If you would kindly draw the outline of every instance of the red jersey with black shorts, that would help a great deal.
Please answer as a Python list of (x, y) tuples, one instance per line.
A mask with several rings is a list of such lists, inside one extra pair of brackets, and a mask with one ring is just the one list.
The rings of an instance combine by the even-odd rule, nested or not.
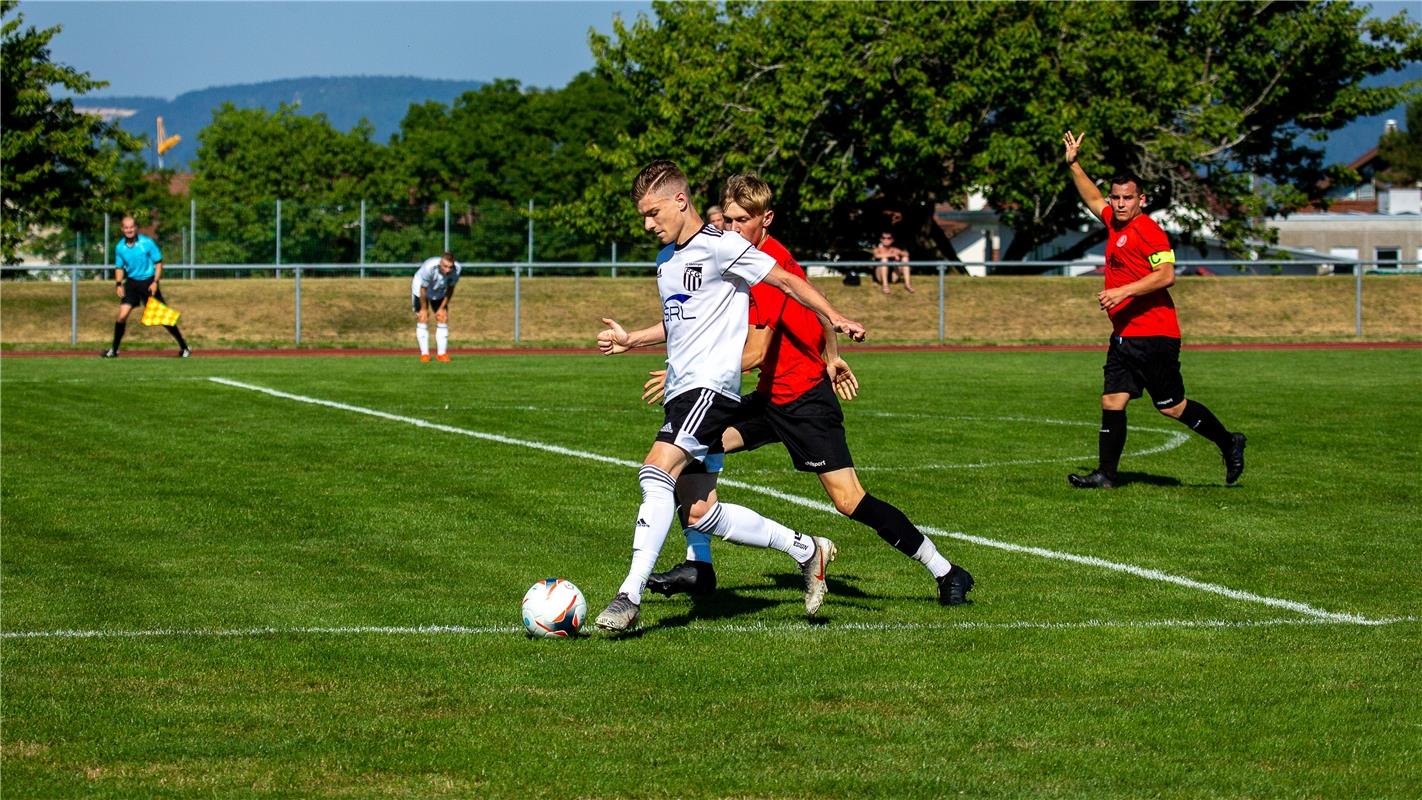
[[(752, 326), (773, 328), (774, 332), (761, 367), (756, 393), (778, 405), (791, 402), (827, 378), (826, 365), (822, 356), (825, 343), (824, 329), (817, 314), (794, 300), (779, 289), (763, 282), (752, 287), (749, 320)], [(768, 235), (757, 247), (775, 260), (778, 266), (803, 279), (807, 274), (783, 245)]]
[[(1157, 223), (1147, 215), (1140, 214), (1122, 226), (1117, 227), (1111, 207), (1107, 205), (1102, 209), (1101, 218), (1108, 230), (1105, 271), (1105, 289), (1111, 289), (1126, 285), (1145, 277), (1164, 264), (1174, 265), (1175, 257), (1167, 236)], [(1163, 336), (1179, 339), (1181, 334), (1173, 301), (1168, 291), (1163, 288), (1145, 295), (1128, 298), (1108, 311), (1115, 335), (1123, 337)]]
[[(756, 391), (742, 399), (741, 412), (732, 424), (741, 435), (744, 450), (752, 450), (777, 441), (785, 447), (797, 471), (823, 473), (854, 467), (843, 425), (843, 413), (829, 380), (823, 355), (826, 333), (818, 315), (776, 288), (762, 283), (751, 288), (749, 324), (774, 329), (762, 363)], [(767, 236), (758, 247), (786, 270), (804, 279), (804, 271), (779, 242)]]

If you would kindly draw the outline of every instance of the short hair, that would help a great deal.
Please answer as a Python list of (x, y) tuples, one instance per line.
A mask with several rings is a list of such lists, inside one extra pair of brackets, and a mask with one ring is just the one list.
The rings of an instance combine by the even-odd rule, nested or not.
[(447, 250), (442, 253), (441, 260), (448, 260), (452, 262), (456, 261), (454, 254), (450, 251)]
[(752, 216), (763, 214), (770, 206), (772, 199), (772, 191), (768, 183), (753, 173), (732, 175), (726, 183), (723, 195), (723, 202), (729, 204), (734, 202)]
[(1146, 187), (1139, 175), (1129, 170), (1124, 170), (1116, 173), (1109, 179), (1108, 187), (1115, 185), (1121, 185), (1127, 183), (1134, 183), (1138, 194), (1146, 195)]
[(673, 161), (659, 159), (651, 162), (640, 171), (632, 184), (631, 195), (634, 202), (638, 202), (649, 193), (659, 190), (664, 186), (689, 193), (689, 184), (685, 175)]
[(722, 213), (724, 216), (724, 211), (721, 206), (717, 205), (712, 205), (707, 208), (707, 212), (708, 216), (712, 214), (718, 213)]

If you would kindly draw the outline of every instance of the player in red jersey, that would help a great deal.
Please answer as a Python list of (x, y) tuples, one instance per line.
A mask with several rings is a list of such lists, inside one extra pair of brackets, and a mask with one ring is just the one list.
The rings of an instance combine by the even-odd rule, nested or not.
[[(748, 333), (742, 361), (742, 369), (760, 368), (756, 392), (743, 398), (740, 412), (722, 436), (725, 453), (754, 449), (777, 441), (785, 445), (797, 470), (816, 473), (838, 512), (875, 530), (890, 545), (924, 565), (937, 582), (940, 604), (962, 605), (975, 580), (967, 570), (946, 560), (900, 509), (868, 493), (860, 484), (848, 446), (838, 396), (848, 400), (857, 394), (857, 382), (848, 365), (838, 354), (834, 332), (819, 316), (778, 289), (752, 286)], [(804, 278), (804, 270), (767, 230), (773, 219), (770, 185), (755, 175), (738, 175), (728, 179), (723, 198), (724, 211), (733, 229), (791, 273)], [(666, 572), (651, 575), (646, 588), (667, 595), (683, 591), (699, 595), (715, 590), (708, 537), (688, 530), (688, 560)], [(646, 384), (644, 397), (650, 403), (659, 399), (664, 376), (657, 370)]]
[(1225, 464), (1227, 484), (1234, 484), (1244, 472), (1245, 435), (1228, 431), (1209, 409), (1196, 400), (1186, 400), (1179, 362), (1181, 332), (1168, 287), (1174, 284), (1175, 256), (1165, 233), (1143, 210), (1145, 196), (1140, 178), (1127, 174), (1111, 178), (1109, 203), (1077, 161), (1082, 137), (1067, 131), (1064, 136), (1065, 156), (1075, 186), (1083, 201), (1107, 227), (1105, 287), (1097, 296), (1101, 309), (1108, 314), (1114, 327), (1105, 363), (1098, 467), (1087, 475), (1068, 474), (1069, 483), (1078, 488), (1114, 488), (1117, 482), (1117, 468), (1127, 435), (1126, 410), (1128, 402), (1148, 390), (1157, 411), (1186, 425), (1218, 446)]

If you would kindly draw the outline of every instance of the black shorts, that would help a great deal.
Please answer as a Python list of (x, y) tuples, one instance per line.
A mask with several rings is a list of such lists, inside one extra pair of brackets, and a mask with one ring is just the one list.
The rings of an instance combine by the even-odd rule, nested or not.
[[(125, 278), (123, 284), (123, 297), (120, 303), (134, 307), (141, 308), (146, 307), (149, 294), (148, 287), (154, 282), (152, 277), (145, 279), (137, 280)], [(161, 302), (166, 304), (160, 287), (153, 296)]]
[(739, 400), (731, 398), (709, 389), (692, 389), (676, 396), (664, 405), (664, 424), (656, 436), (656, 441), (672, 443), (686, 452), (703, 467), (688, 472), (704, 471), (710, 473), (720, 473), (724, 460), (723, 433), (737, 414), (740, 404)]
[(748, 395), (742, 399), (741, 411), (732, 425), (741, 435), (745, 450), (752, 450), (774, 442), (783, 442), (797, 471), (821, 474), (854, 466), (847, 442), (841, 407), (829, 380), (824, 380), (798, 398), (783, 405), (777, 405), (756, 394)]
[(1127, 393), (1133, 398), (1140, 398), (1143, 389), (1150, 393), (1154, 405), (1158, 410), (1173, 406), (1186, 399), (1179, 359), (1181, 342), (1178, 338), (1160, 336), (1144, 337), (1121, 337), (1112, 335), (1104, 368), (1104, 383), (1103, 394)]
[[(430, 309), (431, 313), (437, 312), (440, 304), (445, 298), (442, 296), (437, 298), (433, 297), (429, 298)], [(412, 295), (412, 311), (417, 314), (421, 311), (421, 301), (419, 295)], [(446, 312), (450, 304), (445, 304)], [(449, 302), (452, 303), (452, 297)]]

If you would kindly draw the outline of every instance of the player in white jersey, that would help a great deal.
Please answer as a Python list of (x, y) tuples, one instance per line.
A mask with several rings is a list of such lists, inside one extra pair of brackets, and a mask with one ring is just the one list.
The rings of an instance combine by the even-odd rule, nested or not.
[(420, 362), (430, 362), (428, 322), (432, 309), (436, 323), (437, 361), (446, 362), (450, 360), (447, 354), (448, 336), (448, 306), (460, 277), (462, 267), (454, 258), (452, 252), (446, 251), (440, 256), (426, 259), (418, 269), (412, 279), (412, 309), (417, 316), (416, 337), (421, 351)]
[(865, 327), (843, 316), (809, 282), (785, 270), (739, 235), (706, 226), (690, 203), (687, 177), (671, 162), (658, 160), (644, 168), (633, 183), (632, 196), (647, 229), (667, 246), (658, 257), (658, 287), (663, 305), (663, 319), (655, 325), (630, 332), (609, 317), (603, 320), (609, 327), (598, 335), (598, 348), (607, 355), (666, 342), (668, 365), (664, 423), (638, 473), (643, 499), (637, 514), (630, 569), (611, 604), (595, 619), (598, 628), (616, 633), (634, 628), (639, 620), (641, 594), (678, 510), (685, 526), (738, 543), (777, 549), (796, 558), (806, 579), (806, 610), (813, 616), (823, 598), (825, 566), (835, 555), (834, 543), (821, 537), (805, 537), (746, 508), (718, 502), (715, 487), (723, 456), (721, 436), (739, 405), (741, 355), (745, 341), (750, 286), (764, 280), (829, 320), (836, 330), (862, 341)]

